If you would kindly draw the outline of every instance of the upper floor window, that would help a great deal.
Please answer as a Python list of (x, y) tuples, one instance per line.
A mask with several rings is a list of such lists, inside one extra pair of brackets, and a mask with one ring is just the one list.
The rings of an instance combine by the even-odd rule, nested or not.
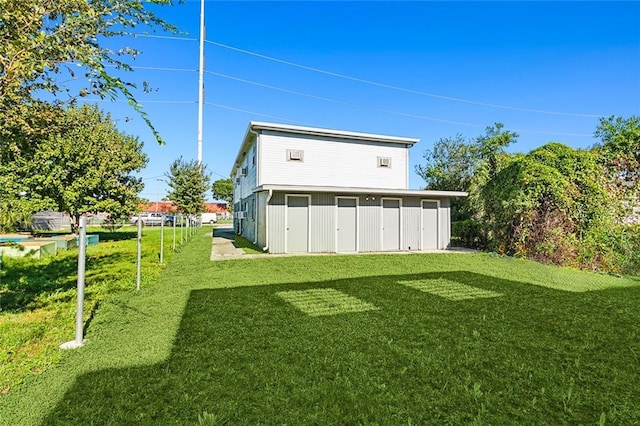
[(299, 150), (287, 149), (286, 152), (286, 161), (295, 161), (304, 162), (304, 152), (303, 150)]

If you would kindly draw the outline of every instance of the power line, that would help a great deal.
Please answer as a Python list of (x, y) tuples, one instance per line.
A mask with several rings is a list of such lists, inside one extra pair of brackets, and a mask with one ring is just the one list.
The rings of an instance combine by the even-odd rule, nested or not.
[(297, 120), (290, 119), (285, 117), (271, 115), (257, 112), (243, 109), (235, 107), (224, 105), (215, 103), (205, 102), (205, 105), (213, 106), (219, 108), (250, 114), (260, 116), (282, 120), (288, 121), (289, 122), (307, 125), (312, 125), (311, 123)]
[[(180, 100), (145, 100), (144, 103), (172, 104), (196, 104), (198, 101)], [(97, 102), (129, 102), (129, 100), (123, 99), (111, 99), (89, 98), (84, 99), (84, 101)], [(137, 104), (142, 105), (142, 101)]]
[(469, 104), (488, 107), (541, 114), (582, 117), (591, 118), (599, 118), (601, 115), (562, 112), (524, 108), (484, 102), (436, 94), (373, 81), (325, 70), (304, 65), (265, 55), (255, 52), (243, 49), (209, 40), (204, 40), (209, 44), (268, 60), (279, 63), (315, 72), (335, 77), (393, 90), (440, 99)]
[(188, 41), (196, 41), (199, 39), (193, 38), (174, 36), (168, 36), (156, 35), (140, 33), (128, 33), (124, 35), (128, 35), (131, 36), (135, 38), (140, 37), (146, 38), (167, 39), (173, 40)]
[[(257, 82), (210, 71), (204, 71), (208, 74), (237, 81), (244, 83), (279, 91), (286, 93), (339, 104), (352, 107), (364, 108), (388, 114), (396, 115), (415, 119), (459, 125), (481, 128), (485, 128), (487, 125), (456, 121), (395, 111), (368, 105), (358, 104), (320, 96), (292, 90), (280, 87)], [(544, 134), (562, 136), (591, 136), (591, 134), (567, 133), (548, 132), (522, 129), (512, 129), (510, 128), (506, 130), (516, 131), (521, 133)]]
[(132, 66), (129, 68), (136, 70), (136, 69), (145, 70), (169, 71), (172, 72), (196, 72), (197, 70), (198, 69), (182, 68), (177, 68), (161, 67), (139, 66)]

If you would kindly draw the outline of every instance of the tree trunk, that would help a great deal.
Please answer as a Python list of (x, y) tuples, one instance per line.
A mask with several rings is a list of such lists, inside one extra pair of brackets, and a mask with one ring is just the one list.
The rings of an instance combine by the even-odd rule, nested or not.
[(72, 220), (71, 223), (71, 229), (72, 233), (78, 235), (79, 231), (79, 226), (80, 214), (75, 214), (71, 215)]

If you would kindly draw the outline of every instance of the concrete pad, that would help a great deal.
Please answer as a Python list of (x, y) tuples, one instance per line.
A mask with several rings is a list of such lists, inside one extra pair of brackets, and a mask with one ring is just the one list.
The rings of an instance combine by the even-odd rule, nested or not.
[(234, 239), (235, 232), (232, 225), (222, 225), (213, 229), (213, 240), (210, 260), (224, 260), (244, 257), (245, 253), (242, 249), (235, 246)]

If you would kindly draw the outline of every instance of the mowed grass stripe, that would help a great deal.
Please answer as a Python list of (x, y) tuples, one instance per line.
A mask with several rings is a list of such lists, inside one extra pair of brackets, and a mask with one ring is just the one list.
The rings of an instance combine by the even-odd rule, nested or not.
[(324, 288), (322, 289), (296, 290), (277, 292), (276, 295), (294, 306), (306, 314), (314, 317), (349, 313), (362, 312), (379, 309), (373, 305), (364, 301), (331, 288)]
[(503, 296), (497, 292), (478, 288), (470, 286), (446, 279), (434, 279), (411, 281), (398, 281), (398, 283), (420, 291), (432, 294), (453, 301), (483, 298), (490, 298)]

